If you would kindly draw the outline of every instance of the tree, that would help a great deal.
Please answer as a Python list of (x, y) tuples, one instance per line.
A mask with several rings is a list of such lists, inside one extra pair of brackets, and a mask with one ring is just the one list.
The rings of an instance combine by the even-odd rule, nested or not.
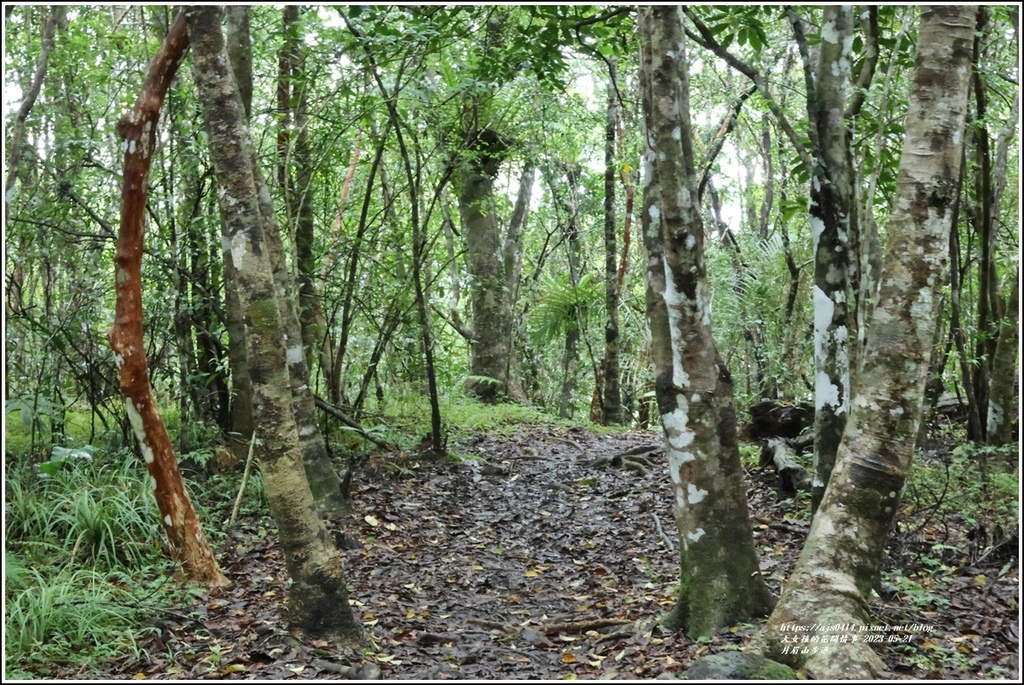
[(115, 258), (116, 304), (115, 320), (108, 337), (120, 370), (121, 389), (125, 399), (126, 410), (152, 481), (154, 493), (172, 552), (190, 578), (210, 586), (222, 586), (230, 583), (219, 569), (212, 551), (206, 541), (179, 470), (169, 436), (159, 413), (149, 380), (149, 368), (145, 351), (142, 315), (142, 278), (141, 269), (148, 174), (157, 140), (157, 122), (165, 94), (188, 48), (184, 18), (179, 16), (153, 61), (142, 91), (134, 106), (119, 120), (118, 131), (124, 142), (124, 176), (121, 207), (121, 222)]
[(604, 352), (600, 369), (601, 376), (595, 385), (603, 390), (600, 401), (602, 422), (608, 424), (621, 424), (622, 418), (618, 341), (619, 335), (618, 310), (620, 297), (618, 279), (615, 200), (616, 172), (616, 138), (619, 120), (619, 110), (616, 62), (613, 57), (609, 62), (609, 75), (605, 132), (604, 209), (605, 285), (605, 305), (606, 315)]
[(14, 123), (11, 129), (7, 173), (5, 183), (5, 212), (4, 223), (6, 227), (9, 214), (10, 200), (18, 180), (18, 172), (25, 142), (25, 123), (39, 95), (46, 74), (48, 62), (58, 24), (64, 21), (63, 10), (60, 6), (52, 6), (48, 12), (42, 28), (41, 44), (36, 67), (29, 88), (18, 109)]
[[(785, 8), (803, 64), (810, 149), (806, 145), (770, 92), (765, 75), (725, 49), (691, 7), (685, 11), (698, 30), (695, 39), (753, 81), (797, 153), (811, 183), (809, 208), (815, 264), (814, 305), (815, 478), (812, 490), (812, 505), (815, 509), (829, 477), (848, 412), (852, 371), (858, 357), (858, 316), (862, 316), (874, 284), (870, 278), (861, 279), (861, 250), (871, 248), (873, 235), (862, 236), (856, 215), (854, 174), (852, 168), (850, 123), (859, 113), (876, 64), (877, 12), (869, 10), (864, 13), (866, 54), (857, 83), (858, 94), (847, 103), (847, 92), (850, 88), (854, 33), (852, 8), (845, 6), (826, 6), (823, 11), (816, 65), (806, 34), (805, 21), (793, 8)], [(747, 34), (763, 30), (758, 22), (745, 16)]]
[(976, 7), (922, 7), (915, 69), (910, 96), (896, 198), (888, 224), (889, 243), (883, 261), (877, 307), (870, 318), (864, 364), (834, 469), (800, 558), (762, 636), (769, 656), (793, 665), (805, 665), (819, 679), (880, 677), (882, 662), (864, 641), (841, 645), (840, 649), (809, 655), (790, 654), (782, 642), (785, 625), (805, 626), (814, 634), (854, 633), (868, 621), (868, 598), (877, 581), (884, 548), (911, 462), (928, 372), (928, 355), (939, 313), (939, 292), (948, 258), (946, 234), (955, 218)]
[(772, 601), (759, 571), (747, 510), (746, 494), (738, 449), (731, 377), (713, 342), (704, 260), (705, 238), (699, 212), (690, 123), (688, 77), (681, 7), (642, 8), (639, 21), (641, 41), (641, 84), (645, 119), (644, 238), (648, 250), (647, 301), (658, 404), (664, 431), (679, 535), (681, 564), (679, 598), (667, 623), (694, 638), (712, 634), (720, 627), (767, 612)]
[(295, 628), (317, 635), (345, 640), (357, 639), (361, 632), (349, 604), (340, 554), (317, 517), (316, 506), (304, 468), (299, 426), (293, 408), (292, 370), (305, 363), (297, 324), (288, 325), (284, 320), (294, 317), (294, 308), (276, 276), (279, 271), (272, 262), (273, 236), (279, 230), (269, 203), (269, 194), (257, 166), (241, 97), (231, 69), (221, 28), (222, 10), (215, 6), (191, 6), (185, 13), (193, 49), (195, 79), (221, 193), (219, 203), (225, 242), (229, 245), (246, 327), (246, 345), (263, 476), (272, 515), (278, 525), (288, 571), (293, 583), (289, 590), (289, 623)]

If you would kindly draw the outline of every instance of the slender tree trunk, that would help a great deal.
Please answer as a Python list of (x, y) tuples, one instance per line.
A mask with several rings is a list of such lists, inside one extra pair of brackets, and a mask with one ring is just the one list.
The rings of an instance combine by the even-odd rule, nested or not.
[[(231, 449), (239, 460), (245, 459), (255, 426), (253, 413), (252, 396), (249, 368), (245, 348), (245, 326), (237, 289), (237, 277), (231, 258), (230, 245), (222, 244), (222, 257), (225, 293), (225, 314), (228, 337), (228, 359), (231, 376)], [(226, 11), (227, 44), (232, 71), (239, 88), (246, 120), (251, 116), (252, 80), (252, 56), (248, 14), (249, 8), (242, 6), (227, 6)]]
[(173, 554), (190, 578), (210, 586), (228, 585), (229, 581), (221, 572), (206, 541), (180, 473), (171, 442), (159, 413), (149, 382), (149, 374), (144, 345), (141, 272), (147, 186), (152, 157), (157, 141), (157, 124), (164, 97), (189, 45), (183, 16), (179, 15), (153, 62), (138, 101), (119, 121), (118, 130), (124, 142), (124, 169), (120, 228), (114, 261), (116, 266), (116, 305), (115, 322), (108, 335), (120, 372), (121, 388), (125, 398), (126, 410), (150, 475), (163, 526)]
[(960, 167), (961, 177), (957, 185), (961, 190), (957, 195), (949, 234), (951, 303), (950, 304), (950, 324), (951, 336), (957, 351), (961, 374), (961, 379), (967, 401), (968, 436), (982, 436), (982, 417), (975, 389), (970, 358), (967, 351), (966, 340), (961, 321), (962, 275), (964, 271), (961, 267), (959, 222), (963, 176), (967, 161), (962, 158)]
[(987, 420), (992, 366), (999, 332), (998, 281), (995, 262), (996, 236), (994, 221), (997, 210), (993, 205), (992, 160), (988, 121), (988, 92), (982, 72), (982, 43), (988, 27), (988, 9), (979, 7), (974, 37), (973, 90), (975, 105), (974, 121), (976, 128), (974, 135), (975, 164), (973, 169), (975, 206), (970, 214), (976, 226), (979, 252), (976, 321), (977, 331), (973, 365), (973, 383), (980, 419), (981, 433), (969, 436), (977, 442), (986, 442)]
[(999, 446), (1010, 444), (1014, 442), (1012, 418), (1019, 415), (1016, 408), (1017, 392), (1016, 383), (1018, 376), (1019, 344), (1019, 299), (1020, 281), (1019, 267), (1011, 283), (1009, 303), (1000, 321), (1000, 328), (998, 340), (992, 363), (992, 379), (989, 392), (989, 403), (987, 417), (987, 439), (989, 444)]
[(221, 26), (222, 11), (216, 6), (190, 6), (186, 13), (193, 50), (195, 79), (210, 142), (211, 155), (221, 188), (220, 205), (225, 236), (236, 270), (239, 295), (248, 333), (246, 339), (263, 475), (272, 514), (278, 526), (288, 572), (293, 582), (289, 590), (289, 624), (310, 634), (349, 640), (360, 637), (360, 630), (349, 605), (340, 555), (317, 517), (315, 501), (306, 478), (298, 426), (294, 417), (290, 367), (303, 363), (301, 348), (288, 335), (284, 321), (290, 310), (275, 276), (270, 235), (277, 231), (272, 214), (267, 214), (258, 196), (269, 194), (254, 164), (253, 148), (238, 89), (230, 72)]
[[(314, 251), (315, 238), (312, 188), (313, 164), (308, 128), (307, 98), (308, 88), (300, 24), (301, 8), (288, 4), (283, 10), (284, 43), (279, 58), (280, 69), (278, 89), (279, 125), (283, 127), (279, 134), (279, 166), (286, 190), (288, 223), (294, 236), (295, 258), (298, 286), (299, 319), (307, 366), (312, 376), (313, 363), (318, 361), (321, 375), (327, 385), (332, 387), (333, 373), (333, 351), (316, 283), (317, 269)], [(329, 392), (332, 398), (339, 393)]]
[(509, 301), (510, 316), (509, 367), (509, 395), (518, 401), (525, 402), (527, 398), (516, 362), (516, 350), (520, 349), (520, 337), (523, 321), (520, 315), (516, 315), (516, 305), (520, 299), (520, 292), (525, 243), (522, 237), (525, 231), (529, 214), (532, 191), (536, 175), (536, 167), (531, 163), (527, 163), (522, 173), (516, 199), (505, 236), (503, 254), (506, 277), (506, 295)]
[(616, 175), (615, 144), (618, 125), (619, 107), (616, 85), (616, 64), (613, 57), (609, 62), (609, 74), (605, 146), (604, 207), (605, 287), (605, 345), (601, 367), (602, 377), (601, 419), (603, 424), (616, 425), (622, 423), (622, 414), (618, 344), (618, 309), (619, 299), (615, 199)]
[[(566, 247), (570, 286), (578, 292), (581, 275), (581, 251), (579, 230), (577, 222), (579, 210), (578, 187), (579, 182), (578, 165), (574, 164), (558, 165), (565, 174), (565, 193), (563, 194), (552, 168), (546, 170), (545, 177), (554, 202), (562, 207), (566, 219), (558, 221), (563, 243)], [(560, 418), (572, 418), (575, 406), (575, 397), (578, 384), (580, 330), (579, 307), (576, 307), (566, 323), (562, 363), (562, 380), (559, 395), (558, 410)]]
[[(370, 222), (368, 217), (374, 190), (374, 181), (378, 174), (378, 168), (382, 175), (382, 187), (384, 187), (381, 161), (385, 150), (386, 134), (377, 142), (374, 156), (369, 172), (356, 232), (354, 239), (349, 241), (349, 254), (345, 272), (341, 310), (341, 327), (336, 350), (336, 362), (333, 368), (334, 376), (331, 385), (341, 395), (341, 376), (342, 360), (346, 358), (352, 323), (355, 316), (354, 296), (358, 288), (359, 280), (357, 276), (366, 233), (369, 229)], [(390, 204), (385, 204), (385, 212), (390, 212)], [(357, 400), (353, 407), (361, 407), (362, 403)], [(339, 231), (341, 227), (340, 221), (338, 227)]]
[[(851, 640), (868, 621), (868, 598), (878, 579), (885, 546), (911, 462), (928, 369), (927, 359), (939, 312), (939, 292), (948, 260), (946, 235), (954, 216), (967, 100), (971, 46), (976, 6), (930, 6), (922, 8), (915, 70), (910, 95), (896, 197), (888, 224), (889, 241), (882, 269), (878, 304), (872, 315), (863, 368), (835, 468), (798, 563), (759, 641), (771, 658), (805, 668), (818, 680), (879, 678), (884, 665), (866, 642)], [(846, 643), (810, 654), (796, 653), (783, 639), (791, 636), (786, 627), (800, 625), (811, 639), (835, 634)]]
[(850, 361), (856, 350), (854, 285), (856, 245), (852, 244), (854, 228), (851, 215), (852, 188), (847, 150), (849, 133), (844, 118), (852, 55), (852, 7), (829, 5), (824, 8), (822, 38), (817, 76), (808, 95), (808, 112), (813, 130), (816, 166), (812, 175), (810, 210), (815, 261), (814, 310), (815, 411), (814, 476), (812, 487), (812, 509), (816, 509), (830, 476), (849, 409), (850, 383)]
[(11, 202), (13, 198), (24, 145), (25, 123), (39, 95), (46, 74), (49, 54), (52, 50), (57, 26), (62, 19), (65, 9), (59, 6), (52, 6), (49, 10), (43, 23), (40, 51), (35, 70), (28, 91), (26, 92), (16, 114), (10, 133), (9, 143), (7, 147), (9, 155), (5, 184), (4, 223), (6, 228)]
[(645, 151), (644, 240), (648, 247), (648, 303), (658, 402), (664, 430), (679, 535), (681, 568), (679, 599), (666, 624), (684, 629), (692, 637), (711, 635), (723, 626), (768, 612), (772, 600), (758, 569), (738, 448), (731, 378), (713, 342), (703, 254), (705, 240), (698, 203), (690, 127), (688, 81), (682, 10), (676, 5), (640, 9), (641, 63), (640, 72), (648, 147)]

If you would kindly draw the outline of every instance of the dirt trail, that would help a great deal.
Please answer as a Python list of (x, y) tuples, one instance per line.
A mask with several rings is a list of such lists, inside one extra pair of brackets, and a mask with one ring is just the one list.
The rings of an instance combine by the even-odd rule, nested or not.
[[(464, 463), (406, 462), (358, 480), (354, 488), (357, 510), (344, 525), (346, 537), (357, 542), (344, 552), (354, 610), (371, 639), (368, 650), (340, 652), (323, 641), (298, 642), (284, 633), (280, 606), (286, 577), (270, 522), (251, 522), (236, 531), (222, 561), (236, 586), (218, 596), (206, 597), (177, 616), (154, 620), (162, 636), (148, 647), (155, 658), (147, 663), (121, 664), (117, 673), (122, 676), (214, 678), (333, 678), (380, 673), (386, 679), (642, 679), (679, 675), (694, 657), (746, 644), (759, 626), (735, 626), (701, 644), (651, 629), (659, 616), (670, 608), (678, 567), (664, 453), (659, 450), (660, 433), (651, 431), (603, 437), (580, 430), (528, 427), (506, 436), (479, 436), (450, 446)], [(754, 468), (748, 490), (762, 571), (776, 594), (795, 560), (807, 532), (805, 523), (785, 517), (793, 502), (776, 503), (773, 473)], [(983, 661), (1015, 663), (1016, 620), (1009, 616), (987, 619)], [(876, 607), (886, 619), (936, 624), (939, 620), (895, 597)], [(880, 651), (894, 673), (906, 677), (926, 677), (905, 652), (889, 648)], [(931, 639), (963, 644), (962, 623), (942, 617), (947, 623)], [(981, 666), (967, 662), (960, 671), (951, 666), (929, 673), (933, 677), (959, 677), (978, 672)], [(361, 663), (369, 670), (346, 674), (345, 665)]]

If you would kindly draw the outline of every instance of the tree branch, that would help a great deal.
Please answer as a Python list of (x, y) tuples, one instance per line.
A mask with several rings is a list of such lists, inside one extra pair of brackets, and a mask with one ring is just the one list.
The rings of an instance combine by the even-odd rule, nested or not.
[(745, 101), (757, 90), (757, 86), (751, 86), (748, 90), (741, 94), (724, 117), (714, 137), (710, 148), (703, 163), (698, 182), (698, 202), (702, 201), (704, 192), (710, 177), (710, 170), (715, 160), (722, 149), (727, 136), (734, 128), (739, 114)]
[(789, 139), (801, 161), (809, 171), (814, 169), (814, 162), (803, 143), (779, 105), (772, 96), (765, 80), (758, 70), (733, 55), (720, 45), (708, 28), (694, 13), (690, 7), (684, 7), (683, 11), (697, 29), (696, 34), (688, 28), (684, 31), (689, 38), (722, 59), (730, 66), (751, 79), (760, 94), (765, 100), (770, 110)]
[(356, 431), (361, 437), (383, 449), (390, 450), (398, 449), (396, 445), (387, 441), (372, 435), (365, 430), (360, 423), (350, 417), (344, 412), (315, 394), (313, 394), (316, 406), (331, 416), (337, 419), (350, 428)]
[(867, 91), (876, 69), (879, 55), (878, 42), (878, 8), (874, 5), (867, 7), (868, 15), (863, 23), (864, 43), (866, 58), (857, 81), (853, 97), (844, 114), (844, 118), (848, 120), (857, 116), (861, 110), (866, 99)]

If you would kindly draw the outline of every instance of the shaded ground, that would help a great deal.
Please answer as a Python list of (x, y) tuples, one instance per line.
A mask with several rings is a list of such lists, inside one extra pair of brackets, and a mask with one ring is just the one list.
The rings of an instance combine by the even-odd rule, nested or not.
[[(345, 551), (352, 601), (371, 642), (366, 650), (340, 651), (323, 642), (294, 640), (284, 632), (281, 607), (286, 576), (270, 520), (245, 522), (232, 533), (233, 548), (221, 552), (221, 563), (236, 585), (219, 595), (204, 595), (175, 615), (155, 617), (147, 662), (116, 664), (111, 676), (125, 678), (333, 678), (381, 675), (389, 679), (491, 679), (656, 678), (680, 674), (694, 657), (745, 645), (759, 625), (735, 626), (701, 643), (652, 630), (657, 617), (672, 606), (677, 563), (664, 454), (640, 451), (636, 461), (594, 463), (637, 447), (661, 445), (658, 432), (603, 437), (577, 430), (530, 427), (506, 437), (483, 436), (452, 446), (453, 452), (469, 457), (463, 464), (406, 462), (363, 477), (355, 487), (357, 510), (345, 524), (347, 536), (362, 546)], [(874, 608), (876, 618), (891, 625), (918, 624), (934, 629), (906, 634), (910, 642), (880, 644), (878, 650), (893, 673), (904, 678), (1015, 678), (1018, 671), (1019, 567), (1015, 555), (991, 554), (971, 565), (932, 564), (925, 575), (896, 587), (884, 583)], [(751, 509), (761, 567), (774, 593), (791, 569), (808, 529), (791, 501), (776, 503), (772, 471), (749, 469)], [(929, 582), (950, 592), (928, 591)], [(889, 564), (906, 559), (902, 551)]]

